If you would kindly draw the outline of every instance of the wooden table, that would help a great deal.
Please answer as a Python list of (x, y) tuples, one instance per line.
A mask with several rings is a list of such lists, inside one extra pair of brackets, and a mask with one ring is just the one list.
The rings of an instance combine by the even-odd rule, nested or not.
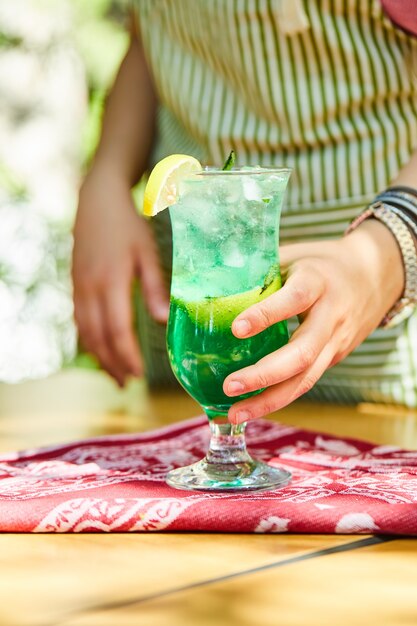
[[(0, 535), (0, 626), (254, 626), (342, 626), (346, 625), (413, 626), (417, 625), (417, 539), (402, 538), (386, 541), (371, 536), (167, 534), (62, 535)], [(119, 391), (105, 375), (95, 372), (66, 371), (48, 380), (15, 386), (0, 386), (0, 449), (4, 451), (118, 432), (134, 432), (195, 415), (199, 410), (197, 405), (182, 392), (149, 393), (143, 381), (135, 381), (124, 391)], [(328, 432), (417, 448), (417, 412), (366, 404), (353, 408), (297, 403), (279, 413), (279, 421)]]

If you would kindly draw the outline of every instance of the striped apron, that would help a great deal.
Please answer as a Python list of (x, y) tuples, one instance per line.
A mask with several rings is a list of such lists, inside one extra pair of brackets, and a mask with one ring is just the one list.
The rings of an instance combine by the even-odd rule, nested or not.
[[(234, 147), (240, 164), (283, 165), (294, 168), (281, 221), (281, 244), (340, 237), (349, 223), (396, 175), (417, 146), (417, 40), (393, 25), (381, 8), (380, 0), (133, 0), (140, 32), (159, 96), (158, 133), (152, 157), (154, 163), (170, 153), (189, 153), (205, 163), (220, 164)], [(328, 370), (308, 395), (314, 399), (341, 402), (375, 401), (417, 406), (417, 315), (392, 329), (376, 331), (340, 363)], [(165, 329), (151, 320), (142, 301), (138, 305), (139, 334), (150, 384), (167, 384), (172, 378), (165, 350)], [(153, 222), (168, 283), (169, 279), (171, 248), (168, 211)]]

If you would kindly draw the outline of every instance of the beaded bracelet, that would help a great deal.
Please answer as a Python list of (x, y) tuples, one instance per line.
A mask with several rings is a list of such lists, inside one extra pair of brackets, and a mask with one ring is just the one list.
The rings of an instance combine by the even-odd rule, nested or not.
[(353, 221), (344, 234), (348, 234), (356, 228), (365, 220), (369, 218), (376, 218), (387, 226), (394, 236), (401, 251), (404, 266), (405, 276), (405, 287), (402, 296), (394, 305), (386, 315), (379, 326), (385, 328), (390, 328), (398, 324), (410, 316), (414, 310), (417, 304), (417, 254), (415, 242), (408, 226), (405, 222), (403, 215), (399, 216), (397, 212), (391, 207), (381, 201), (377, 201), (372, 204)]
[(409, 194), (415, 197), (415, 201), (417, 202), (417, 188), (401, 185), (395, 185), (390, 187), (385, 191), (400, 192)]
[(416, 240), (417, 242), (417, 221), (415, 221), (408, 216), (404, 211), (402, 211), (396, 207), (391, 205), (389, 205), (389, 210), (393, 213), (397, 215), (408, 226), (411, 232), (415, 235)]
[(399, 186), (395, 186), (387, 189), (378, 195), (375, 200), (385, 203), (392, 207), (393, 206), (400, 210), (400, 212), (408, 215), (417, 225), (417, 191), (409, 187)]

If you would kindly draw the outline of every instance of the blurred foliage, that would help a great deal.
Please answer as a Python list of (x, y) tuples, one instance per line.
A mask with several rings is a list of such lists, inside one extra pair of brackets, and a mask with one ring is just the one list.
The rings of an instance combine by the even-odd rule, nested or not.
[[(129, 13), (128, 0), (91, 0), (87, 3), (83, 0), (73, 0), (73, 8), (76, 15), (76, 31), (74, 38), (77, 48), (83, 60), (88, 94), (88, 106), (84, 128), (82, 134), (82, 160), (81, 165), (82, 171), (86, 169), (94, 154), (99, 139), (106, 98), (128, 44), (128, 25)], [(78, 345), (76, 353), (70, 363), (71, 366), (93, 369), (99, 369), (99, 364), (95, 357), (83, 351), (82, 346)]]
[(113, 81), (121, 60), (127, 48), (128, 42), (128, 30), (129, 4), (128, 0), (76, 0), (72, 0), (75, 17), (74, 24), (74, 43), (83, 61), (85, 72), (89, 103), (82, 144), (83, 150), (83, 164), (88, 163), (94, 153), (98, 141), (105, 100), (109, 87)]
[(10, 198), (16, 200), (20, 200), (27, 199), (28, 191), (25, 185), (23, 180), (18, 176), (9, 168), (4, 163), (0, 162), (0, 189), (7, 193)]
[(105, 99), (128, 44), (127, 24), (130, 0), (14, 0), (0, 4), (0, 133), (0, 247), (0, 381), (12, 382), (49, 375), (70, 361), (85, 367), (96, 367), (96, 362), (87, 355), (76, 355), (76, 335), (72, 315), (70, 268), (72, 241), (71, 232), (79, 180), (97, 145)]

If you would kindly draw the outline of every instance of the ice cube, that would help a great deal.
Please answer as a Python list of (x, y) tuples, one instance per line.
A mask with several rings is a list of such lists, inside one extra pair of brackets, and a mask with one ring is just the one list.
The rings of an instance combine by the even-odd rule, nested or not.
[(245, 257), (242, 253), (236, 241), (230, 239), (222, 244), (221, 250), (223, 262), (225, 266), (232, 267), (243, 267), (245, 264)]
[(225, 202), (230, 205), (234, 205), (239, 203), (242, 199), (242, 189), (240, 181), (238, 179), (234, 179), (233, 176), (229, 176), (225, 182), (224, 189), (224, 194)]
[(262, 198), (264, 197), (264, 193), (262, 189), (254, 178), (249, 176), (244, 176), (242, 181), (243, 187), (243, 193), (246, 201), (255, 201), (262, 202)]
[[(215, 236), (219, 231), (221, 224), (213, 200), (202, 195), (194, 195), (189, 194), (182, 199), (178, 206), (182, 213), (178, 215), (178, 221), (182, 221), (187, 224), (187, 228), (192, 230), (195, 233), (199, 233), (200, 236)], [(172, 219), (175, 220), (175, 214)]]

